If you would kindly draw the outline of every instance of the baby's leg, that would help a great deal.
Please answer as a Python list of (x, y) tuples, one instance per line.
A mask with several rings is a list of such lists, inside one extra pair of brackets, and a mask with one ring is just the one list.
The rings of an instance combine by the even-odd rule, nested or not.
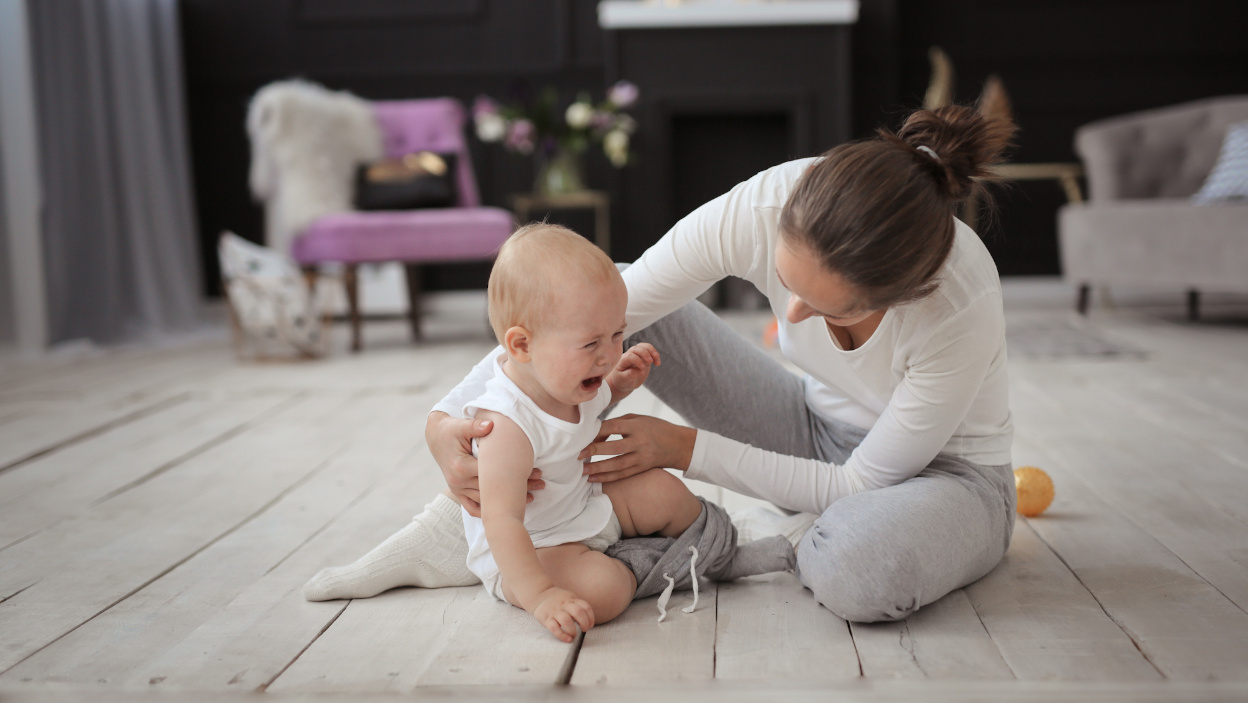
[(308, 601), (321, 601), (335, 599), (368, 598), (389, 589), (401, 586), (415, 586), (429, 588), (472, 585), (481, 582), (465, 565), (468, 552), (460, 505), (444, 494), (440, 494), (408, 524), (352, 564), (322, 569), (304, 586), (303, 593)]
[(697, 519), (702, 509), (701, 503), (678, 477), (662, 469), (653, 469), (623, 479), (603, 484), (603, 490), (611, 499), (615, 513), (621, 522), (623, 537), (656, 534), (671, 537), (679, 536)]
[[(595, 625), (605, 623), (619, 616), (630, 604), (636, 589), (636, 580), (631, 570), (622, 562), (590, 549), (581, 543), (570, 543), (554, 547), (538, 548), (536, 553), (544, 571), (557, 587), (570, 591), (589, 603), (593, 611)], [(505, 579), (501, 583), (503, 594), (509, 603), (519, 604)]]

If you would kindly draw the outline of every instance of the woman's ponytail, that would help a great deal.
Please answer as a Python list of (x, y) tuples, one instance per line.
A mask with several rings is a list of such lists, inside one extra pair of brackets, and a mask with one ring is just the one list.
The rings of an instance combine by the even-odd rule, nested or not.
[(991, 179), (991, 167), (1000, 163), (1017, 130), (1010, 114), (1009, 104), (999, 79), (992, 77), (988, 81), (976, 107), (950, 105), (931, 110), (918, 110), (910, 115), (896, 135), (881, 130), (881, 137), (911, 150), (936, 179), (938, 191), (951, 201), (959, 202), (969, 197), (979, 187), (976, 179)]

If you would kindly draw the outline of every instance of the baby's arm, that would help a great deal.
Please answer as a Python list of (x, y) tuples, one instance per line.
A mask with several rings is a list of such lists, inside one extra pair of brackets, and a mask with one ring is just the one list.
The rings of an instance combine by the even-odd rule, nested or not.
[(487, 541), (503, 578), (520, 605), (563, 642), (572, 642), (578, 623), (583, 631), (591, 629), (594, 621), (593, 612), (588, 603), (566, 590), (557, 588), (542, 568), (531, 539), (524, 525), (527, 481), (534, 459), (533, 444), (514, 421), (498, 413), (482, 410), (477, 413), (477, 419), (494, 421), (494, 431), (479, 440), (478, 460), (481, 497), (481, 513)]
[(616, 367), (608, 374), (606, 381), (612, 391), (611, 402), (618, 403), (643, 384), (648, 376), (652, 364), (656, 366), (661, 365), (659, 354), (655, 348), (649, 343), (641, 343), (632, 347), (622, 355)]

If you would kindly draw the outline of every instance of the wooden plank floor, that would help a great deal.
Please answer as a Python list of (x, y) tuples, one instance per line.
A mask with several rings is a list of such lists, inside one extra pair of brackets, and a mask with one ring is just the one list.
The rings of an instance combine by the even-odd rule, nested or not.
[[(398, 322), (366, 325), (367, 350), (312, 363), (238, 364), (223, 335), (170, 346), (61, 354), (37, 361), (0, 360), (0, 697), (5, 700), (130, 699), (135, 696), (217, 701), (248, 695), (276, 700), (347, 700), (407, 692), (429, 697), (536, 700), (646, 698), (751, 701), (769, 695), (815, 700), (1241, 700), (1248, 696), (1248, 314), (1232, 308), (1201, 324), (1186, 323), (1177, 308), (1098, 310), (1082, 325), (1144, 354), (1091, 360), (1011, 358), (1011, 400), (1016, 419), (1015, 463), (1041, 465), (1057, 482), (1057, 501), (1041, 519), (1019, 519), (1009, 555), (990, 575), (897, 623), (850, 624), (817, 605), (793, 574), (775, 574), (703, 587), (696, 612), (682, 613), (692, 594), (675, 594), (665, 623), (656, 624), (655, 598), (646, 599), (570, 646), (555, 641), (520, 610), (489, 600), (478, 587), (433, 590), (399, 589), (368, 600), (307, 603), (301, 585), (322, 566), (349, 562), (405, 523), (439, 490), (442, 481), (423, 444), (423, 418), (431, 406), (491, 347), (478, 297), (465, 297), (429, 322), (429, 343), (412, 347)], [(1010, 325), (1070, 325), (1065, 307), (1023, 304), (1007, 309)], [(735, 510), (759, 502), (692, 481), (692, 490)], [(618, 410), (679, 418), (642, 390)], [(756, 339), (766, 318), (736, 314), (730, 323)]]

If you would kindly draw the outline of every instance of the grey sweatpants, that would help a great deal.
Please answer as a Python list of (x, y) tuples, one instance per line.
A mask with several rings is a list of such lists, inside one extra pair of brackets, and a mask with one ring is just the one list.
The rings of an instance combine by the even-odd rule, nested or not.
[[(857, 622), (897, 620), (988, 573), (1004, 556), (1013, 532), (1016, 495), (1011, 466), (983, 466), (943, 453), (918, 475), (899, 484), (848, 496), (828, 507), (803, 537), (797, 549), (797, 575), (819, 602), (842, 618)], [(867, 434), (863, 429), (819, 418), (806, 406), (803, 381), (738, 334), (702, 304), (694, 301), (629, 338), (626, 346), (649, 341), (659, 350), (664, 363), (652, 370), (645, 386), (694, 426), (773, 452), (842, 464)]]

